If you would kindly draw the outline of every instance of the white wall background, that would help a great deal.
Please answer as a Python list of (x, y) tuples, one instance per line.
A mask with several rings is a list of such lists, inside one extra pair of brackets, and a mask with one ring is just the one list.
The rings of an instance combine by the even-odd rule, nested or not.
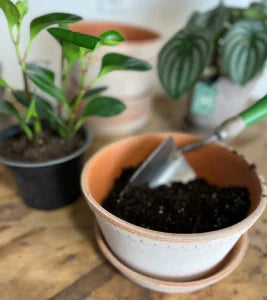
[[(191, 13), (196, 10), (205, 10), (216, 5), (219, 0), (74, 0), (29, 0), (29, 12), (24, 22), (23, 26), (22, 47), (25, 46), (28, 36), (28, 27), (31, 19), (45, 13), (58, 11), (74, 13), (80, 15), (85, 19), (94, 20), (113, 20), (145, 26), (160, 32), (165, 40), (181, 28), (188, 18)], [(22, 82), (13, 47), (9, 38), (5, 19), (1, 10), (0, 15), (0, 61), (3, 66), (3, 75), (8, 82), (15, 87), (20, 87)], [(44, 31), (39, 35), (34, 44), (29, 57), (30, 60), (43, 59), (48, 61), (50, 67), (57, 71), (59, 64), (59, 49), (57, 44), (49, 34)], [(264, 73), (253, 92), (253, 96), (258, 97), (267, 92), (267, 72)], [(226, 0), (225, 3), (234, 6), (247, 6), (251, 1), (246, 0)]]

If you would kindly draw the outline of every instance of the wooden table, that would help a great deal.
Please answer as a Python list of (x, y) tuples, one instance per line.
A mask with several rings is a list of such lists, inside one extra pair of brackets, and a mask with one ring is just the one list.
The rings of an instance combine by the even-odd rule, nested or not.
[[(102, 256), (96, 244), (93, 231), (93, 217), (83, 197), (74, 203), (64, 208), (49, 212), (35, 210), (27, 207), (23, 204), (7, 171), (1, 165), (0, 170), (0, 299), (32, 300), (49, 299), (130, 299), (166, 299), (193, 300), (197, 299), (236, 300), (267, 300), (267, 217), (266, 212), (249, 233), (250, 245), (246, 255), (240, 266), (228, 277), (219, 283), (200, 291), (191, 294), (175, 295), (170, 295), (153, 292), (138, 286), (128, 280), (118, 273)], [(248, 158), (251, 162), (255, 162), (262, 173), (267, 177), (267, 148), (267, 119), (250, 128), (232, 143), (234, 147)], [(184, 113), (184, 102), (171, 102), (171, 101), (159, 98), (155, 103), (152, 117), (144, 132), (174, 130), (185, 130), (182, 120)], [(89, 155), (111, 140), (96, 139), (88, 154)]]

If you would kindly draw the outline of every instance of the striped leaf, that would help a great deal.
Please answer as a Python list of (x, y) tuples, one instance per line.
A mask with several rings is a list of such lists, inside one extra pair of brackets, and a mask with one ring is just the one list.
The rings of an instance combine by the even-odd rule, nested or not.
[(222, 47), (222, 62), (224, 70), (229, 77), (235, 82), (241, 84), (245, 84), (255, 76), (264, 66), (265, 61), (267, 57), (267, 27), (262, 21), (249, 19), (237, 22), (226, 35)]
[(160, 51), (158, 62), (158, 72), (160, 80), (163, 86), (171, 96), (176, 99), (182, 96), (186, 92), (190, 90), (198, 79), (206, 66), (209, 60), (212, 48), (213, 40), (208, 32), (202, 29), (200, 30), (196, 30), (192, 28), (187, 28), (180, 31), (172, 38), (167, 43)]
[(194, 13), (188, 23), (189, 26), (195, 26), (199, 28), (204, 28), (209, 31), (212, 35), (216, 36), (221, 33), (224, 28), (224, 26), (225, 22), (229, 19), (230, 15), (229, 10), (228, 8), (222, 5), (218, 5), (217, 7), (213, 9), (203, 13)]

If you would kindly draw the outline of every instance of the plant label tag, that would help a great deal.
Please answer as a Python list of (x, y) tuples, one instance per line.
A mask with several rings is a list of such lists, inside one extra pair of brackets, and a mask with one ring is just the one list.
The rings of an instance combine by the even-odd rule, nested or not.
[(215, 84), (209, 84), (202, 82), (198, 82), (195, 86), (193, 92), (191, 109), (191, 113), (193, 114), (206, 115), (210, 115), (214, 112), (215, 108), (217, 92), (217, 88)]

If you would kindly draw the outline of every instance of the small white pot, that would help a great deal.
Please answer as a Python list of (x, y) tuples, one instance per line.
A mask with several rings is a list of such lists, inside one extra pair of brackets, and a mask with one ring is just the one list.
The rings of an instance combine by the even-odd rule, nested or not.
[[(203, 109), (195, 112), (194, 106), (195, 108), (194, 102), (200, 100), (195, 100), (194, 96), (195, 88), (190, 96), (189, 102), (187, 118), (193, 125), (204, 128), (214, 128), (218, 126), (222, 123), (227, 119), (238, 114), (246, 108), (252, 90), (257, 83), (257, 79), (255, 79), (243, 86), (241, 86), (228, 79), (225, 77), (221, 77), (214, 83), (214, 87), (216, 90), (216, 96), (214, 99), (214, 103), (203, 103), (204, 107), (205, 105), (212, 106), (207, 109)], [(204, 101), (208, 100), (204, 96)]]
[(219, 230), (205, 233), (187, 234), (174, 234), (155, 231), (133, 225), (113, 215), (103, 208), (101, 204), (112, 188), (115, 180), (124, 168), (139, 165), (157, 145), (169, 136), (173, 137), (177, 145), (181, 146), (198, 139), (189, 135), (169, 133), (163, 134), (150, 134), (128, 138), (112, 144), (99, 151), (86, 165), (83, 170), (81, 182), (83, 191), (90, 207), (95, 215), (107, 244), (120, 261), (138, 272), (156, 278), (167, 280), (185, 281), (197, 279), (212, 271), (223, 260), (239, 239), (254, 223), (261, 216), (266, 204), (266, 189), (263, 179), (256, 171), (251, 169), (245, 159), (228, 149), (217, 144), (213, 144), (187, 154), (187, 158), (199, 176), (218, 186), (231, 185), (247, 187), (250, 194), (251, 206), (247, 217), (235, 225)]

